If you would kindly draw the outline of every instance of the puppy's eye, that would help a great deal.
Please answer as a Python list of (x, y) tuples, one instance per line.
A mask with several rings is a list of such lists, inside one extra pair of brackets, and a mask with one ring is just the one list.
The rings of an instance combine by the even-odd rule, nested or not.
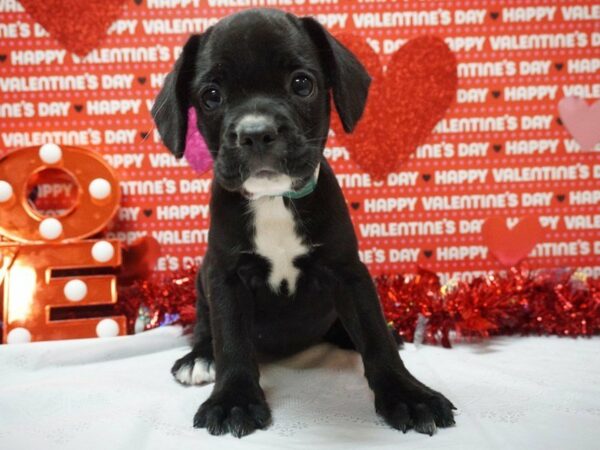
[(203, 92), (201, 97), (203, 105), (209, 110), (217, 108), (222, 102), (222, 97), (220, 92), (216, 87), (212, 87), (207, 89)]
[(308, 97), (312, 93), (314, 88), (314, 84), (311, 78), (304, 74), (297, 74), (292, 80), (291, 88), (294, 93), (299, 96), (304, 97)]

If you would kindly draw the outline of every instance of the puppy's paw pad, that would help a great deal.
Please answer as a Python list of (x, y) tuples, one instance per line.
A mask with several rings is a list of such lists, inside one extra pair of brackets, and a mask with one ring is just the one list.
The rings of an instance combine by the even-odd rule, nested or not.
[(215, 381), (215, 370), (213, 362), (202, 358), (196, 358), (184, 362), (176, 368), (174, 367), (172, 371), (174, 378), (179, 382), (186, 385), (196, 385), (208, 383)]

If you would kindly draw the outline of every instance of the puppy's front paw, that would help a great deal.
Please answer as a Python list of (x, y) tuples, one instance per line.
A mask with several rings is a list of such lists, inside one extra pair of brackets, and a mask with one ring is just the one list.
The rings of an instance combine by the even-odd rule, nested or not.
[(221, 435), (229, 432), (234, 436), (240, 438), (251, 433), (257, 429), (265, 429), (271, 422), (271, 413), (268, 404), (258, 395), (249, 395), (244, 392), (231, 391), (214, 394), (202, 404), (194, 417), (194, 428), (206, 428), (211, 435)]
[(190, 353), (176, 361), (173, 366), (171, 372), (175, 379), (182, 384), (188, 385), (209, 383), (215, 381), (215, 374), (214, 361), (210, 361), (204, 358), (197, 357), (194, 353), (190, 352)]
[(376, 394), (375, 405), (377, 413), (381, 415), (389, 425), (404, 432), (411, 428), (420, 433), (432, 435), (440, 428), (450, 427), (455, 424), (453, 410), (456, 409), (452, 403), (440, 393), (426, 389), (407, 388), (400, 386), (393, 392), (383, 392), (379, 395)]

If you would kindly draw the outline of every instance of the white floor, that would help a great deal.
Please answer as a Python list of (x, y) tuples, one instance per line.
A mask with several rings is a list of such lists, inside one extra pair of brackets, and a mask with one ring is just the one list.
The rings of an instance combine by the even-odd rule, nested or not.
[(481, 344), (463, 344), (449, 350), (438, 347), (409, 345), (401, 353), (406, 365), (421, 379), (450, 398), (460, 408), (456, 427), (439, 431), (432, 437), (411, 432), (403, 434), (386, 427), (374, 412), (371, 394), (362, 375), (362, 365), (357, 354), (321, 345), (287, 360), (261, 367), (261, 381), (273, 411), (274, 423), (267, 431), (260, 431), (240, 440), (230, 436), (214, 437), (192, 427), (192, 418), (198, 406), (210, 394), (211, 386), (186, 388), (174, 382), (169, 372), (172, 362), (188, 351), (177, 327), (169, 327), (133, 336), (100, 340), (63, 341), (0, 347), (0, 448), (13, 450), (22, 449), (178, 449), (346, 449), (372, 448), (417, 449), (598, 449), (600, 444), (600, 339), (542, 338), (497, 338)]

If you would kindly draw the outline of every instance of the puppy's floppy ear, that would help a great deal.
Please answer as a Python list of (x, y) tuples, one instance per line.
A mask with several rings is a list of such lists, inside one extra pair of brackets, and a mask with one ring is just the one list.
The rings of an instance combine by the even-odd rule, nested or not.
[(371, 78), (359, 60), (345, 47), (330, 34), (321, 24), (311, 17), (300, 18), (303, 26), (317, 47), (322, 64), (326, 71), (329, 85), (332, 89), (334, 102), (342, 123), (344, 130), (349, 133), (354, 129), (364, 110)]
[(184, 155), (188, 116), (188, 110), (191, 105), (190, 101), (189, 88), (195, 73), (195, 61), (209, 31), (201, 35), (192, 35), (186, 43), (172, 70), (166, 77), (162, 88), (157, 97), (151, 110), (153, 118), (159, 133), (165, 145), (178, 159)]

